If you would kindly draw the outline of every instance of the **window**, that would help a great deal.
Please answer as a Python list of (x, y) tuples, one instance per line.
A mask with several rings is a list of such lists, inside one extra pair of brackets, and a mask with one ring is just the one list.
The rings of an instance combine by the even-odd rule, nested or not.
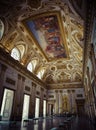
[(16, 60), (20, 61), (20, 53), (18, 49), (17, 48), (13, 48), (11, 52), (11, 56)]
[(27, 65), (27, 69), (31, 72), (32, 72), (32, 63), (31, 62)]
[(0, 41), (2, 37), (4, 32), (4, 25), (2, 21), (0, 19)]
[(37, 64), (37, 60), (33, 60), (32, 63), (34, 68), (34, 70)]
[(37, 60), (33, 60), (30, 62), (29, 63), (27, 66), (27, 69), (31, 72), (33, 72), (34, 71), (37, 64)]
[(43, 75), (44, 75), (45, 69), (42, 69), (42, 70), (38, 72), (37, 77), (41, 79), (42, 79)]

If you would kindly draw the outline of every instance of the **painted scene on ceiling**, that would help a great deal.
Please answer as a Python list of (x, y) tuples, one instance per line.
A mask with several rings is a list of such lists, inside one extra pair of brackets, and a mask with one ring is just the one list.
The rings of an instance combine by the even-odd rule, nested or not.
[(36, 17), (32, 19), (32, 18), (27, 20), (25, 23), (25, 24), (27, 27), (29, 31), (30, 31), (36, 42), (42, 50), (44, 54), (47, 58), (48, 60), (52, 60), (57, 58), (67, 58), (66, 52), (63, 39), (61, 35), (61, 32), (59, 24), (57, 15), (55, 14), (51, 14), (53, 15), (46, 16)]

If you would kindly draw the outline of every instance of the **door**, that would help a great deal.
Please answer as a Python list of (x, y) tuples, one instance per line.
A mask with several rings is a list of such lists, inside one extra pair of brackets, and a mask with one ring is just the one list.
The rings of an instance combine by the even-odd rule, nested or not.
[(38, 118), (39, 116), (39, 107), (40, 99), (38, 98), (36, 98), (35, 107), (35, 118)]
[(25, 94), (24, 93), (24, 97), (23, 108), (22, 121), (24, 119), (28, 119), (29, 112), (29, 108), (30, 96)]
[(48, 104), (48, 115), (53, 115), (53, 109), (54, 111), (53, 107), (53, 104)]
[(51, 104), (51, 115), (53, 115), (53, 104)]
[(43, 117), (47, 116), (46, 115), (46, 100), (43, 100)]
[(85, 112), (84, 105), (85, 100), (83, 99), (78, 99), (77, 101), (76, 99), (77, 111), (78, 116), (83, 116)]
[(7, 89), (5, 89), (4, 92), (2, 104), (1, 110), (2, 120), (10, 120), (11, 113), (13, 101), (14, 93), (14, 91)]

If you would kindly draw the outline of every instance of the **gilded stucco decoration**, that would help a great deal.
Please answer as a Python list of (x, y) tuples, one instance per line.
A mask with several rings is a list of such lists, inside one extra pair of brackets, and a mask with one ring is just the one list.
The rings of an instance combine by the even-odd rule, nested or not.
[[(5, 1), (5, 3), (9, 4), (9, 8), (11, 5), (11, 9), (8, 10), (7, 13), (2, 12), (3, 17), (7, 16), (6, 17), (6, 21), (8, 28), (6, 28), (8, 32), (6, 33), (9, 35), (5, 35), (2, 39), (1, 44), (2, 42), (2, 48), (6, 48), (10, 52), (14, 47), (19, 46), (19, 50), (22, 51), (22, 57), (20, 62), (23, 66), (27, 67), (28, 63), (35, 59), (39, 59), (34, 70), (34, 74), (36, 74), (37, 75), (39, 71), (43, 68), (45, 69), (44, 76), (43, 74), (42, 79), (46, 84), (49, 88), (58, 88), (71, 87), (67, 83), (71, 84), (71, 86), (78, 87), (82, 82), (82, 73), (83, 61), (82, 63), (83, 55), (83, 51), (84, 47), (83, 42), (84, 42), (83, 37), (83, 31), (84, 22), (83, 20), (76, 11), (73, 7), (70, 0), (67, 1), (63, 0), (51, 0), (53, 1), (47, 0), (38, 0), (34, 1), (28, 0), (27, 1), (23, 0), (22, 1), (17, 0), (17, 4), (10, 5), (10, 2)], [(38, 33), (34, 30), (34, 35), (35, 33), (40, 34), (40, 29), (44, 28), (43, 29), (42, 37), (45, 36), (47, 40), (54, 44), (52, 50), (54, 47), (55, 43), (59, 45), (55, 49), (54, 53), (52, 53), (50, 49), (53, 46), (49, 46), (44, 50), (42, 49), (44, 44), (42, 41), (39, 36), (39, 40), (41, 40), (42, 47), (38, 46), (37, 44), (36, 35), (34, 40), (34, 38), (27, 29), (25, 24), (22, 22), (27, 20), (27, 23), (31, 17), (33, 21), (34, 19), (35, 21), (34, 25), (35, 24), (39, 23), (38, 28), (34, 28), (38, 30)], [(53, 25), (50, 25), (51, 26), (53, 30), (47, 28), (48, 27), (50, 23), (49, 23), (52, 19), (53, 17)], [(44, 27), (41, 23), (44, 19), (45, 21), (44, 25), (45, 25), (47, 29), (46, 31)], [(58, 53), (58, 56), (55, 52), (57, 51), (58, 52), (65, 51), (65, 55), (63, 52), (62, 54)], [(51, 37), (51, 32), (55, 34), (52, 34), (55, 37)], [(39, 18), (38, 23), (37, 21), (37, 17)], [(64, 48), (62, 49), (60, 51), (60, 48)], [(60, 17), (57, 15), (60, 14)], [(46, 20), (51, 19), (48, 21)], [(22, 46), (23, 44), (24, 48)], [(41, 22), (40, 20), (41, 17)], [(45, 53), (48, 52), (47, 54)]]

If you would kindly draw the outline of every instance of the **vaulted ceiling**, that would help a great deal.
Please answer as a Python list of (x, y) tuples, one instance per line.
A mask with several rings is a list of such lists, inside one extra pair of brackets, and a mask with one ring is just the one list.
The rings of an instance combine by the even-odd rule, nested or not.
[(0, 5), (0, 9), (1, 19), (4, 23), (5, 28), (4, 35), (1, 40), (0, 46), (4, 48), (5, 48), (6, 51), (10, 53), (13, 48), (16, 47), (22, 52), (22, 57), (20, 61), (20, 62), (23, 66), (27, 66), (30, 61), (35, 60), (37, 63), (35, 68), (33, 72), (36, 76), (37, 75), (39, 71), (44, 70), (44, 73), (41, 80), (42, 80), (46, 83), (49, 88), (61, 88), (69, 84), (73, 85), (78, 84), (76, 85), (82, 84), (83, 59), (84, 39), (84, 14), (82, 13), (84, 9), (83, 6), (84, 5), (83, 1), (79, 2), (79, 0), (74, 4), (73, 0), (34, 0), (36, 1), (30, 0), (15, 0), (13, 4), (13, 0), (2, 0)]

